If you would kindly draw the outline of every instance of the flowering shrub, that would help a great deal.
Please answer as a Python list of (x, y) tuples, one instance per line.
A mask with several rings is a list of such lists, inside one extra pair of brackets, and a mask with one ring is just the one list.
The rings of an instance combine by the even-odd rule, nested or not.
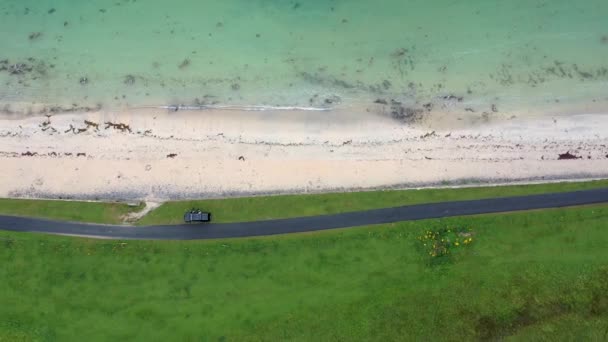
[(456, 250), (464, 248), (472, 244), (473, 242), (473, 233), (470, 228), (462, 227), (446, 227), (435, 230), (426, 230), (423, 235), (419, 236), (418, 239), (420, 241), (424, 251), (431, 258), (438, 258), (447, 257)]

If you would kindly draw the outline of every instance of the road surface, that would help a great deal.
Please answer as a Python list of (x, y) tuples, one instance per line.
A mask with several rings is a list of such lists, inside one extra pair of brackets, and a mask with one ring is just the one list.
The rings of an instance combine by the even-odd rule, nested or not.
[(219, 223), (184, 225), (166, 225), (139, 227), (106, 225), (56, 221), (32, 218), (8, 216), (0, 216), (0, 229), (21, 232), (35, 232), (96, 238), (158, 240), (156, 239), (175, 240), (208, 239), (261, 236), (314, 231), (414, 220), (493, 213), (584, 205), (600, 203), (608, 203), (608, 188), (571, 192), (475, 200), (423, 204), (337, 214), (263, 221), (235, 223)]

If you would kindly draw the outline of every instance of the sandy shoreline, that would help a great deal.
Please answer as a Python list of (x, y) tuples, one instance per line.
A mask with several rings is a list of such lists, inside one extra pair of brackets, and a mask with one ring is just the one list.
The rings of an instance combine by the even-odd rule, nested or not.
[[(487, 122), (460, 121), (452, 115), (452, 123), (443, 115), (435, 115), (421, 125), (404, 124), (386, 116), (370, 113), (369, 108), (358, 115), (343, 110), (326, 113), (279, 112), (264, 113), (212, 111), (176, 113), (151, 109), (82, 113), (0, 120), (0, 197), (103, 199), (118, 200), (155, 200), (222, 197), (241, 195), (318, 192), (344, 190), (386, 188), (413, 188), (425, 186), (450, 186), (468, 183), (494, 184), (514, 182), (571, 179), (608, 178), (608, 115), (542, 116), (524, 119), (512, 114)], [(559, 156), (568, 152), (579, 159), (561, 160)]]

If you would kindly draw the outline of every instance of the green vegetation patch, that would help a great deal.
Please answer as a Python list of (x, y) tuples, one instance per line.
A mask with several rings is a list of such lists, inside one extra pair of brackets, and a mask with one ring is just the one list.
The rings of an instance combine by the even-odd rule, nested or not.
[(473, 233), (471, 229), (463, 226), (449, 227), (450, 226), (432, 230), (428, 230), (418, 237), (420, 244), (426, 255), (428, 255), (431, 263), (443, 262), (452, 258), (456, 251), (461, 250), (471, 245), (473, 241)]
[[(208, 241), (109, 241), (7, 232), (0, 232), (0, 283), (0, 340), (165, 340), (254, 341), (298, 340), (305, 341), (468, 340), (512, 338), (516, 340), (603, 340), (608, 328), (608, 205), (419, 221), (353, 229), (260, 238)], [(427, 241), (450, 238), (450, 262), (431, 263), (420, 238), (430, 232), (440, 234)], [(454, 241), (472, 238), (470, 245), (456, 247)], [(453, 227), (467, 227), (455, 233)]]
[(138, 224), (142, 225), (163, 224), (177, 224), (182, 223), (183, 213), (190, 208), (198, 208), (212, 212), (214, 222), (236, 222), (318, 215), (379, 208), (426, 203), (523, 195), (591, 189), (595, 188), (608, 187), (608, 180), (573, 183), (572, 182), (547, 184), (448, 189), (398, 190), (323, 194), (270, 196), (194, 201), (177, 201), (165, 203), (141, 219)]
[(4, 215), (27, 216), (61, 220), (111, 224), (118, 224), (122, 222), (122, 218), (129, 213), (141, 210), (143, 206), (132, 206), (122, 203), (86, 202), (71, 201), (41, 200), (0, 199), (0, 214)]

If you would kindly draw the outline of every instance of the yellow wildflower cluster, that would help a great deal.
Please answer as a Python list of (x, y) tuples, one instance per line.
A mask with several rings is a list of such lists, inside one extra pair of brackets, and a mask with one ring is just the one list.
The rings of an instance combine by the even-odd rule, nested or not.
[(436, 230), (428, 230), (418, 237), (427, 253), (429, 256), (434, 257), (446, 256), (450, 254), (450, 248), (461, 248), (471, 243), (473, 240), (471, 236), (472, 234), (468, 228), (459, 227), (453, 228), (443, 228)]

